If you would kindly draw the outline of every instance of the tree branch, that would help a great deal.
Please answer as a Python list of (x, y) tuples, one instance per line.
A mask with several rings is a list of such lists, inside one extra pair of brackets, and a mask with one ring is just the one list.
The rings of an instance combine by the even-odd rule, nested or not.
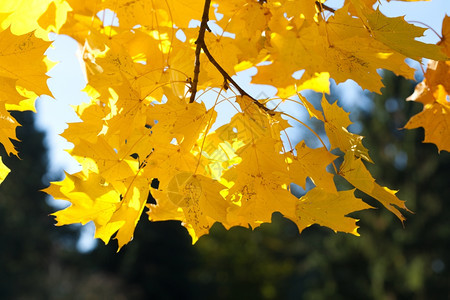
[(205, 0), (205, 3), (200, 27), (198, 37), (196, 41), (195, 62), (194, 72), (194, 76), (191, 87), (191, 94), (189, 104), (195, 101), (196, 92), (197, 92), (198, 79), (200, 71), (200, 55), (202, 47), (204, 44), (204, 40), (205, 32), (208, 27), (209, 16), (209, 12), (211, 0)]
[(198, 37), (196, 41), (195, 61), (194, 74), (194, 78), (192, 82), (190, 99), (189, 103), (194, 103), (197, 90), (199, 73), (200, 73), (200, 56), (202, 49), (208, 59), (221, 74), (225, 80), (225, 86), (229, 82), (235, 87), (242, 96), (246, 96), (250, 98), (257, 106), (265, 112), (272, 115), (274, 113), (263, 104), (251, 96), (235, 82), (232, 78), (215, 59), (209, 51), (207, 47), (204, 39), (206, 30), (211, 31), (206, 23), (209, 21), (209, 14), (210, 4), (211, 0), (205, 0), (205, 4), (201, 23)]
[(206, 56), (207, 56), (209, 60), (216, 68), (221, 74), (224, 78), (226, 82), (227, 81), (233, 85), (238, 91), (242, 96), (246, 96), (250, 98), (259, 108), (268, 113), (271, 113), (271, 110), (270, 110), (263, 104), (251, 96), (236, 83), (232, 78), (220, 65), (214, 58), (209, 51), (205, 43), (203, 43), (202, 48)]
[(318, 1), (316, 1), (315, 4), (319, 7), (321, 11), (326, 10), (330, 12), (335, 13), (335, 9), (332, 8)]

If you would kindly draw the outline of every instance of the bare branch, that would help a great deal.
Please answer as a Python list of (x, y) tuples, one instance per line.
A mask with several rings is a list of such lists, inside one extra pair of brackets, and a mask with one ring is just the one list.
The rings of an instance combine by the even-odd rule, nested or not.
[(214, 58), (209, 51), (205, 43), (203, 43), (202, 48), (205, 54), (208, 58), (211, 63), (212, 63), (221, 74), (224, 77), (225, 81), (231, 83), (238, 91), (242, 96), (246, 96), (250, 98), (258, 107), (267, 113), (271, 114), (273, 112), (269, 109), (263, 104), (251, 96), (237, 84), (227, 72), (220, 65)]
[(273, 111), (269, 109), (263, 104), (251, 96), (235, 82), (232, 78), (215, 59), (209, 51), (207, 47), (204, 39), (206, 30), (211, 31), (208, 26), (207, 22), (209, 21), (209, 12), (211, 0), (205, 0), (205, 4), (201, 23), (198, 37), (196, 41), (195, 61), (194, 74), (190, 90), (191, 94), (189, 103), (194, 103), (196, 94), (197, 93), (198, 79), (200, 71), (200, 56), (202, 49), (208, 59), (215, 67), (221, 74), (224, 78), (224, 88), (227, 89), (228, 87), (228, 83), (231, 83), (238, 91), (242, 96), (246, 96), (250, 98), (260, 109), (269, 114), (273, 116)]
[(191, 90), (190, 103), (194, 102), (197, 90), (198, 80), (199, 75), (200, 71), (200, 57), (202, 46), (204, 43), (204, 38), (205, 32), (208, 27), (209, 16), (209, 12), (211, 0), (205, 0), (205, 3), (203, 12), (202, 19), (196, 44), (195, 58), (194, 77), (192, 83)]
[(335, 9), (332, 8), (318, 1), (315, 2), (315, 3), (319, 8), (321, 11), (326, 10), (330, 12), (335, 13)]

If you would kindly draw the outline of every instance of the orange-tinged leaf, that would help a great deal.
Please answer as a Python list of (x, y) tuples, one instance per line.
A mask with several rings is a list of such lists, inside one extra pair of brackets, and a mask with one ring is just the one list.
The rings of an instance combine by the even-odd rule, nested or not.
[[(300, 100), (307, 111), (311, 119), (313, 117), (323, 122), (325, 122), (323, 115), (323, 113), (315, 108), (307, 99), (300, 94), (298, 95)], [(324, 99), (323, 97), (322, 100)]]
[(388, 2), (393, 1), (398, 1), (411, 2), (426, 1), (432, 1), (430, 0), (387, 0)]
[(5, 104), (7, 109), (16, 109), (20, 108), (20, 104), (26, 98), (19, 94), (16, 88), (17, 79), (6, 77), (0, 76), (0, 87), (1, 85), (0, 94), (0, 103), (4, 103)]
[[(411, 118), (405, 126), (405, 128), (412, 129), (412, 128), (423, 127), (425, 131), (425, 137), (424, 142), (435, 143), (439, 150), (450, 151), (450, 123), (449, 119), (450, 107), (450, 61), (429, 61), (425, 75), (425, 79), (417, 85), (414, 92), (407, 100), (411, 100), (424, 103), (423, 111)], [(438, 43), (446, 54), (450, 55), (450, 49), (448, 40), (450, 39), (450, 17), (446, 16), (443, 22), (442, 35), (442, 40)]]
[(424, 104), (431, 104), (437, 101), (436, 95), (440, 95), (435, 93), (442, 87), (448, 94), (450, 91), (450, 61), (435, 61), (429, 60), (426, 71), (424, 80), (416, 86), (414, 93), (406, 99), (423, 103)]
[(450, 57), (450, 16), (445, 15), (442, 25), (442, 38), (438, 45), (442, 47), (445, 54)]
[(405, 126), (405, 128), (410, 129), (421, 127), (425, 128), (425, 136), (424, 143), (434, 143), (440, 151), (444, 150), (450, 153), (450, 102), (446, 99), (449, 97), (441, 85), (440, 88), (434, 93), (437, 99), (434, 103), (425, 104), (422, 112), (412, 117)]

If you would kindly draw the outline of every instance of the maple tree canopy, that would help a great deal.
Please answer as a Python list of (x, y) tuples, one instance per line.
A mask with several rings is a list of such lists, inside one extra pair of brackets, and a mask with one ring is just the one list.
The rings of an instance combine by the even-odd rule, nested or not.
[[(409, 120), (405, 128), (425, 127), (425, 142), (435, 143), (440, 150), (450, 151), (450, 80), (450, 17), (444, 19), (441, 41), (437, 46), (416, 41), (426, 29), (406, 22), (403, 17), (386, 17), (379, 9), (377, 0), (345, 0), (342, 7), (330, 7), (325, 0), (193, 0), (189, 1), (103, 0), (0, 0), (0, 142), (11, 156), (18, 154), (10, 140), (15, 138), (16, 121), (10, 114), (10, 110), (33, 110), (36, 97), (43, 94), (50, 95), (46, 74), (54, 64), (43, 55), (51, 43), (48, 37), (50, 32), (71, 36), (80, 44), (88, 80), (85, 90), (90, 100), (74, 108), (82, 122), (71, 123), (62, 136), (75, 145), (69, 152), (81, 165), (81, 172), (66, 175), (64, 180), (52, 183), (45, 191), (56, 199), (67, 200), (72, 205), (55, 213), (57, 225), (94, 222), (97, 236), (106, 243), (115, 236), (120, 248), (132, 239), (135, 227), (145, 209), (150, 221), (179, 220), (195, 241), (207, 233), (216, 221), (227, 227), (241, 226), (254, 228), (265, 222), (270, 222), (273, 212), (279, 212), (297, 224), (299, 231), (314, 224), (357, 235), (357, 220), (347, 216), (351, 212), (372, 208), (354, 195), (357, 189), (373, 197), (403, 221), (402, 210), (408, 211), (403, 200), (397, 199), (396, 192), (377, 183), (366, 167), (371, 160), (360, 135), (349, 132), (350, 115), (335, 103), (331, 104), (323, 97), (320, 108), (312, 105), (300, 92), (308, 90), (329, 94), (330, 78), (339, 83), (351, 79), (368, 91), (379, 92), (383, 85), (377, 70), (386, 69), (411, 80), (415, 70), (405, 63), (406, 57), (414, 60), (431, 59), (424, 80), (409, 99), (423, 103), (424, 111)], [(278, 89), (275, 98), (257, 99), (237, 83), (232, 75), (251, 68), (257, 68), (251, 83), (270, 85)], [(293, 145), (285, 130), (295, 123), (312, 131), (321, 147), (309, 148), (304, 141)], [(323, 124), (326, 136), (317, 133), (291, 111), (282, 110), (286, 103), (292, 103)], [(294, 183), (305, 188), (307, 177), (315, 184), (303, 197), (298, 198), (289, 191)], [(336, 177), (345, 178), (355, 189), (339, 190), (335, 184)], [(10, 171), (0, 160), (0, 183)], [(230, 120), (224, 124), (215, 121), (225, 116)], [(234, 110), (224, 109), (225, 103)]]

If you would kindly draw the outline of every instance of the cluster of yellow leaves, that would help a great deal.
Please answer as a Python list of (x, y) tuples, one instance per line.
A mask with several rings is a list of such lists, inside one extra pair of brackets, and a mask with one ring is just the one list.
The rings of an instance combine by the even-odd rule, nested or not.
[[(1, 26), (10, 26), (0, 39), (0, 73), (7, 87), (0, 90), (0, 110), (4, 99), (10, 105), (14, 104), (10, 97), (12, 90), (48, 93), (45, 84), (45, 64), (34, 56), (10, 58), (8, 49), (27, 49), (42, 56), (48, 43), (35, 37), (30, 31), (43, 38), (49, 30), (69, 35), (83, 46), (88, 83), (85, 89), (91, 100), (74, 108), (82, 122), (70, 124), (62, 136), (75, 145), (70, 152), (83, 168), (79, 173), (66, 175), (64, 181), (52, 183), (45, 191), (56, 198), (71, 202), (71, 206), (54, 214), (59, 225), (94, 221), (96, 228), (95, 236), (106, 243), (115, 235), (120, 248), (132, 239), (134, 230), (146, 206), (150, 221), (179, 220), (187, 228), (194, 242), (218, 221), (228, 228), (233, 226), (256, 227), (271, 220), (273, 212), (279, 212), (297, 224), (300, 231), (314, 223), (357, 235), (357, 220), (346, 215), (370, 207), (353, 194), (358, 189), (370, 195), (403, 220), (400, 209), (407, 209), (403, 201), (398, 199), (393, 191), (376, 183), (363, 162), (371, 160), (360, 136), (347, 130), (351, 122), (347, 113), (335, 103), (330, 105), (324, 97), (320, 111), (298, 93), (308, 88), (323, 93), (329, 92), (329, 78), (341, 82), (352, 79), (365, 89), (378, 92), (382, 86), (377, 69), (384, 68), (411, 79), (414, 71), (404, 62), (407, 57), (418, 60), (424, 57), (439, 60), (447, 58), (437, 45), (424, 44), (415, 40), (425, 29), (406, 23), (403, 18), (389, 18), (371, 7), (377, 0), (346, 0), (342, 8), (333, 10), (323, 1), (266, 0), (212, 0), (208, 23), (213, 32), (206, 32), (204, 42), (216, 64), (203, 53), (196, 57), (197, 23), (201, 21), (206, 1), (84, 0), (57, 0), (37, 1), (23, 0), (1, 6)], [(303, 142), (292, 146), (282, 139), (290, 125), (285, 118), (295, 119), (287, 112), (263, 109), (263, 104), (273, 100), (297, 102), (310, 116), (322, 122), (329, 141), (328, 147), (317, 133), (321, 148), (310, 148)], [(251, 82), (274, 85), (280, 98), (258, 102), (247, 95), (230, 96), (224, 91), (231, 87), (223, 73), (232, 74), (255, 66), (258, 71)], [(220, 102), (229, 101), (237, 110), (226, 125), (214, 126), (218, 115), (231, 114), (220, 109)], [(315, 186), (299, 199), (289, 190), (293, 184), (305, 187), (308, 176)], [(346, 179), (355, 189), (342, 191), (335, 184), (336, 176)], [(197, 78), (199, 92), (194, 103), (188, 101)], [(203, 93), (217, 95), (214, 105), (207, 110), (207, 97)], [(4, 136), (11, 137), (14, 130), (10, 127)], [(32, 5), (38, 6), (32, 12), (25, 10)], [(27, 39), (12, 46), (14, 39)], [(304, 72), (300, 78), (294, 76), (299, 71)], [(21, 70), (4, 69), (4, 65)], [(195, 66), (199, 67), (199, 74), (194, 73)], [(19, 67), (26, 61), (27, 69)], [(0, 140), (8, 148), (8, 141)], [(23, 98), (17, 97), (18, 106)], [(310, 129), (303, 121), (296, 120)]]
[[(18, 155), (10, 139), (16, 139), (16, 133), (17, 121), (10, 115), (9, 111), (14, 110), (20, 111), (29, 110), (34, 110), (34, 103), (37, 96), (44, 94), (50, 95), (47, 85), (47, 76), (45, 75), (52, 64), (44, 58), (44, 53), (50, 45), (50, 43), (34, 36), (38, 29), (45, 31), (37, 24), (37, 18), (32, 17), (35, 12), (37, 17), (45, 12), (50, 1), (33, 1), (33, 9), (30, 10), (30, 1), (0, 1), (0, 125), (0, 142), (8, 154)], [(4, 180), (10, 170), (4, 165), (0, 156), (0, 183)]]
[[(417, 101), (424, 105), (423, 111), (411, 118), (404, 128), (410, 129), (420, 127), (425, 128), (425, 137), (424, 142), (434, 143), (438, 147), (439, 151), (444, 150), (450, 152), (450, 61), (435, 61), (433, 60), (428, 63), (428, 67), (423, 81), (417, 85), (414, 94), (407, 99)], [(446, 54), (450, 57), (450, 17), (447, 15), (443, 22), (442, 31), (442, 39), (440, 44)]]

